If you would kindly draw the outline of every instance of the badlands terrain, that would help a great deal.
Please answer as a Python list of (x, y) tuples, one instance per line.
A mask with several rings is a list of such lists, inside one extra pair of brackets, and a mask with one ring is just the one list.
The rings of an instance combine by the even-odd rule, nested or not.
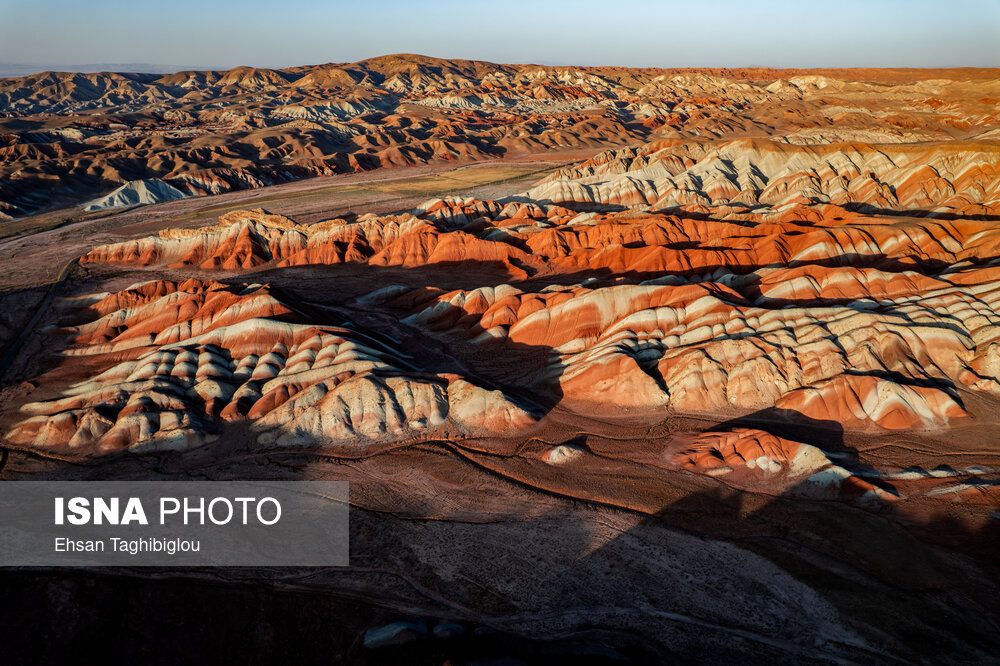
[[(542, 67), (390, 56), (351, 64), (152, 75), (51, 73), (0, 81), (0, 207), (11, 219), (0, 224), (3, 479), (334, 479), (351, 481), (351, 567), (325, 570), (86, 571), (5, 573), (4, 622), (17, 627), (24, 607), (44, 608), (49, 633), (5, 647), (15, 655), (62, 655), (93, 643), (105, 621), (132, 627), (140, 638), (182, 632), (207, 661), (281, 650), (306, 662), (401, 663), (638, 663), (995, 663), (1000, 653), (1000, 313), (1000, 70), (647, 70)], [(122, 659), (171, 660), (138, 637), (113, 648)], [(212, 631), (220, 614), (254, 630), (228, 641)], [(182, 609), (151, 618), (149, 608)]]
[(608, 67), (543, 67), (396, 55), (360, 61), (276, 70), (242, 67), (227, 71), (190, 71), (171, 74), (44, 72), (26, 77), (0, 79), (0, 215), (13, 217), (85, 201), (91, 210), (259, 187), (314, 176), (359, 172), (384, 167), (499, 158), (569, 149), (590, 151), (663, 139), (770, 137), (792, 145), (836, 142), (899, 143), (986, 138), (996, 133), (997, 69), (916, 70), (631, 69)]

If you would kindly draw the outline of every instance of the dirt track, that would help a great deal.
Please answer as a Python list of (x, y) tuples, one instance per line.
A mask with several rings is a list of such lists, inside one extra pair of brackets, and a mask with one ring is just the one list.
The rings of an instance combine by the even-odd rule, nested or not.
[(573, 151), (477, 162), (402, 169), (391, 169), (310, 179), (253, 190), (243, 190), (210, 197), (184, 199), (117, 212), (81, 215), (77, 207), (24, 218), (2, 225), (10, 234), (15, 227), (20, 235), (0, 240), (0, 263), (4, 268), (0, 281), (0, 292), (51, 282), (62, 264), (96, 245), (149, 235), (165, 227), (195, 227), (214, 223), (220, 214), (234, 209), (263, 207), (272, 212), (289, 216), (305, 224), (349, 213), (383, 213), (409, 209), (430, 198), (458, 193), (479, 198), (497, 198), (521, 191), (548, 171), (590, 156), (590, 151)]

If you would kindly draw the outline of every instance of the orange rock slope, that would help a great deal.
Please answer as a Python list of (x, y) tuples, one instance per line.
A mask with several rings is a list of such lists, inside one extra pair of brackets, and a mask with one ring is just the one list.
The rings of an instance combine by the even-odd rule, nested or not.
[[(849, 145), (805, 149), (754, 141), (723, 144), (655, 144), (595, 158), (506, 201), (433, 200), (406, 214), (328, 220), (308, 226), (260, 210), (226, 213), (213, 228), (163, 231), (157, 236), (96, 247), (82, 258), (84, 266), (203, 272), (199, 280), (147, 282), (76, 308), (66, 355), (84, 360), (94, 374), (55, 400), (27, 404), (8, 437), (21, 445), (83, 453), (196, 446), (229, 421), (247, 420), (260, 446), (317, 446), (357, 452), (434, 437), (513, 437), (526, 435), (551, 408), (658, 422), (670, 415), (703, 415), (722, 420), (751, 416), (855, 432), (934, 431), (981, 422), (1000, 399), (1000, 234), (995, 221), (1000, 153), (985, 145), (900, 147)], [(341, 293), (336, 271), (323, 280), (330, 293), (298, 289), (294, 271), (353, 267), (393, 269), (405, 284), (367, 282)], [(411, 349), (413, 339), (447, 344), (446, 360), (431, 363)], [(460, 275), (468, 288), (434, 287), (427, 270)], [(360, 325), (349, 312), (385, 315), (375, 329)], [(242, 282), (260, 270), (277, 288)], [(208, 282), (208, 276), (238, 276), (239, 284)], [(622, 196), (627, 186), (645, 198)], [(933, 168), (936, 180), (915, 175)], [(689, 201), (677, 201), (681, 184)]]
[(85, 298), (84, 311), (93, 319), (71, 329), (73, 345), (64, 353), (81, 361), (108, 367), (99, 374), (69, 387), (61, 399), (27, 405), (21, 410), (30, 416), (7, 433), (11, 442), (66, 453), (88, 455), (124, 450), (147, 451), (186, 449), (216, 439), (207, 422), (251, 420), (262, 444), (281, 447), (339, 443), (342, 454), (368, 454), (386, 445), (450, 429), (454, 435), (516, 429), (533, 422), (532, 414), (499, 391), (454, 374), (428, 372), (410, 355), (347, 325), (311, 321), (264, 285), (233, 286), (190, 280), (182, 282), (156, 281), (138, 284), (118, 293)]

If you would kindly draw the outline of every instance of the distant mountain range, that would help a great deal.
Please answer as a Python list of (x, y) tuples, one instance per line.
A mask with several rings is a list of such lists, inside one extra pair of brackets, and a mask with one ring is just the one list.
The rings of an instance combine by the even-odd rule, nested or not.
[(45, 71), (59, 71), (91, 73), (111, 71), (120, 72), (135, 72), (163, 74), (186, 70), (225, 69), (201, 66), (140, 63), (102, 63), (80, 64), (38, 64), (0, 63), (0, 77), (21, 77)]
[[(892, 144), (964, 139), (994, 141), (1000, 131), (995, 102), (1000, 98), (1000, 70), (976, 69), (823, 70), (684, 68), (553, 67), (442, 59), (412, 54), (393, 54), (351, 63), (329, 63), (277, 69), (246, 67), (156, 73), (143, 64), (99, 65), (100, 73), (50, 71), (0, 80), (0, 220), (96, 199), (135, 181), (157, 181), (188, 196), (267, 186), (300, 178), (445, 161), (470, 161), (550, 151), (594, 151), (661, 140), (764, 138), (795, 144), (851, 143)], [(701, 192), (700, 183), (693, 182), (680, 189)], [(744, 187), (734, 180), (737, 195)]]

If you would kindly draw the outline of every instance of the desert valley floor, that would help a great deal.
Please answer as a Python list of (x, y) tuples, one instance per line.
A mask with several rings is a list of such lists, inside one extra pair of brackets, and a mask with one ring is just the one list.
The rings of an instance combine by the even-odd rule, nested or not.
[[(119, 656), (170, 663), (141, 637), (178, 630), (205, 656), (252, 656), (280, 634), (289, 658), (370, 663), (997, 663), (1000, 640), (1000, 70), (646, 70), (521, 66), (396, 56), (343, 65), (165, 75), (48, 73), (0, 83), (0, 300), (2, 479), (331, 479), (351, 483), (351, 567), (337, 569), (5, 571), (4, 625), (24, 625), (20, 607), (45, 608), (47, 627), (0, 653), (65, 655), (92, 644), (105, 622), (136, 627)], [(252, 629), (218, 638), (215, 622)], [(375, 635), (415, 641), (379, 648)]]

